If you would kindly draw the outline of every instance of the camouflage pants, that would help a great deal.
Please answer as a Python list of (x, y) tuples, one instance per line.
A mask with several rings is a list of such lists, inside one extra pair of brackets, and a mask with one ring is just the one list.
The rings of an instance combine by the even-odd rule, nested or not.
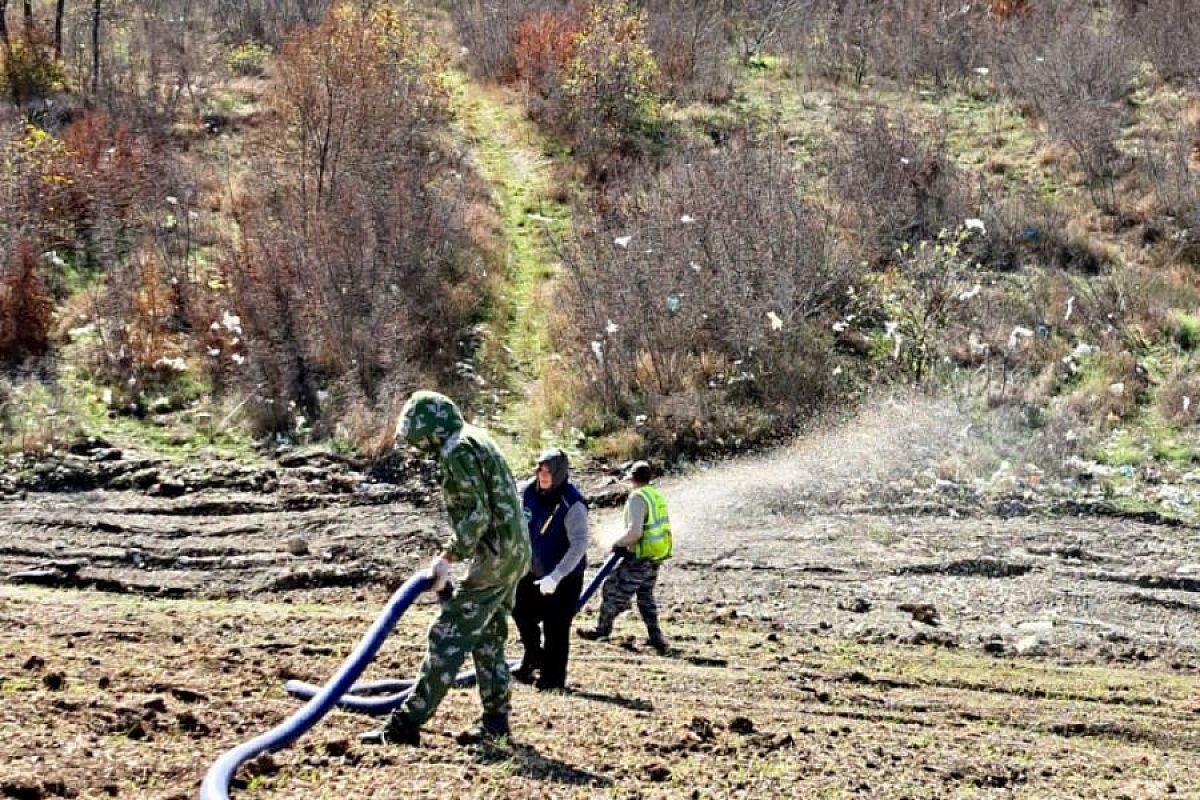
[(646, 626), (651, 641), (663, 641), (663, 635), (658, 620), (658, 610), (654, 595), (660, 564), (652, 561), (625, 558), (606, 580), (602, 588), (602, 603), (596, 630), (603, 635), (610, 635), (615, 618), (628, 609), (632, 598), (636, 595), (638, 610)]
[(509, 634), (507, 619), (513, 605), (514, 585), (482, 588), (459, 588), (444, 604), (429, 630), (427, 651), (410, 696), (394, 714), (403, 716), (416, 725), (421, 725), (431, 717), (447, 692), (468, 653), (473, 656), (481, 702), (484, 714), (505, 714), (509, 713), (512, 680), (503, 649)]

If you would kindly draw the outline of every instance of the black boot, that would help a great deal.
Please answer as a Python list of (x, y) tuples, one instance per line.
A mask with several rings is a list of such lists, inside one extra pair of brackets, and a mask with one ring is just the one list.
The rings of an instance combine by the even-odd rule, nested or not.
[(520, 664), (512, 673), (513, 679), (524, 684), (533, 684), (537, 673), (540, 667), (542, 658), (540, 653), (532, 653), (527, 650), (524, 655)]
[(381, 728), (370, 730), (360, 734), (359, 739), (364, 744), (400, 744), (419, 747), (420, 739), (419, 727), (406, 717), (396, 713), (391, 713)]
[(461, 745), (467, 745), (485, 742), (494, 742), (503, 738), (511, 738), (511, 732), (508, 715), (504, 713), (484, 713), (478, 726), (459, 733), (456, 737), (456, 742)]
[(577, 632), (580, 637), (586, 640), (596, 641), (608, 639), (611, 633), (611, 629), (604, 629), (599, 627), (592, 629), (579, 629)]
[(653, 649), (660, 655), (666, 655), (669, 651), (669, 646), (665, 639), (661, 635), (649, 637), (648, 642)]

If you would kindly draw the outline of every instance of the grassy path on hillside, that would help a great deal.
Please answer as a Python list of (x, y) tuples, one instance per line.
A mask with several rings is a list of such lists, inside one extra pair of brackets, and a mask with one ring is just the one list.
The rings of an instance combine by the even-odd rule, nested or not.
[(482, 348), (481, 358), (484, 369), (502, 378), (494, 419), (500, 431), (517, 436), (519, 448), (534, 449), (541, 435), (540, 417), (536, 408), (536, 392), (551, 347), (546, 334), (549, 300), (548, 286), (557, 272), (556, 255), (547, 233), (565, 228), (569, 212), (563, 203), (553, 198), (552, 161), (546, 154), (551, 145), (528, 119), (519, 98), (501, 88), (477, 85), (456, 72), (449, 79), (454, 91), (454, 106), (464, 138), (472, 150), (477, 168), (491, 187), (493, 205), (498, 214), (504, 273), (503, 288)]

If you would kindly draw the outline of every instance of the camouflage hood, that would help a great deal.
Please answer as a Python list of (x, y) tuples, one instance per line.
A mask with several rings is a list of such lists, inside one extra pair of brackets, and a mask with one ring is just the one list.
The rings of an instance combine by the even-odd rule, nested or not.
[(448, 441), (462, 430), (464, 423), (461, 413), (453, 401), (440, 393), (429, 391), (418, 391), (411, 396), (402, 410), (395, 437), (414, 447), (432, 454), (439, 453)]

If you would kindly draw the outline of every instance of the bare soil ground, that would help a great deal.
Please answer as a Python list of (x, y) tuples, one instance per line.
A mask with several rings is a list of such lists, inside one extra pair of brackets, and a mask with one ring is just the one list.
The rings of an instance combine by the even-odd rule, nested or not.
[[(1107, 514), (1105, 506), (1032, 493), (986, 495), (919, 477), (959, 446), (962, 420), (941, 409), (881, 409), (769, 455), (723, 463), (662, 480), (678, 533), (676, 556), (662, 574), (661, 598), (673, 651), (662, 658), (645, 646), (637, 615), (622, 619), (612, 643), (576, 642), (569, 691), (545, 694), (518, 685), (514, 701), (515, 744), (493, 748), (459, 748), (451, 736), (478, 713), (472, 690), (451, 693), (418, 748), (367, 749), (355, 740), (368, 719), (335, 711), (297, 744), (241, 770), (235, 797), (691, 797), (1066, 798), (1200, 797), (1200, 535), (1192, 527)], [(207, 767), (225, 750), (274, 726), (299, 706), (281, 690), (288, 677), (323, 682), (381, 610), (389, 590), (425, 562), (445, 526), (423, 483), (393, 486), (367, 480), (342, 463), (298, 464), (269, 475), (207, 482), (164, 473), (142, 489), (8, 493), (0, 508), (0, 652), (0, 798), (194, 797)], [(404, 619), (371, 669), (370, 677), (409, 676), (418, 662), (431, 606), (422, 603)], [(618, 522), (615, 508), (595, 510), (596, 563)], [(584, 476), (596, 497), (616, 495), (601, 476)]]

